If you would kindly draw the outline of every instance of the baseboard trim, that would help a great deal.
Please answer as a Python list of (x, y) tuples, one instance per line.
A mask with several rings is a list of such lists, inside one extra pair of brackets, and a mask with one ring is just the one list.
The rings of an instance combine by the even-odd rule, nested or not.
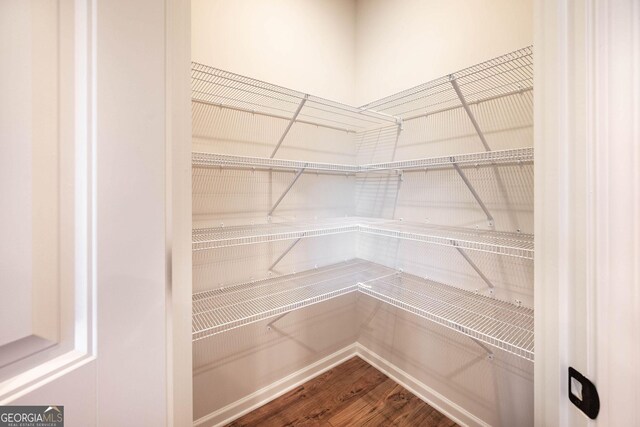
[(312, 364), (245, 397), (194, 421), (194, 427), (215, 427), (225, 425), (242, 416), (277, 398), (302, 384), (353, 357), (358, 356), (377, 369), (461, 426), (472, 426), (489, 427), (491, 426), (407, 373), (389, 362), (359, 343), (354, 343)]
[(215, 427), (227, 424), (240, 417), (277, 398), (302, 384), (353, 357), (357, 354), (356, 349), (356, 344), (352, 344), (336, 352), (257, 391), (239, 400), (194, 421), (194, 427)]
[(359, 343), (355, 344), (356, 355), (360, 357), (368, 363), (417, 396), (422, 400), (461, 426), (474, 426), (489, 427), (491, 426), (453, 402), (404, 371), (392, 364), (364, 346)]

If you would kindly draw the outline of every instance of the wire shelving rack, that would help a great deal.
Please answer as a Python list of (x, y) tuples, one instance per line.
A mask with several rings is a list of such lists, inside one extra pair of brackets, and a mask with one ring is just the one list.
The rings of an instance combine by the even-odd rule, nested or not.
[(458, 227), (452, 227), (423, 224), (395, 220), (382, 223), (368, 224), (362, 224), (359, 228), (360, 232), (381, 236), (427, 243), (485, 252), (520, 258), (533, 259), (534, 251), (534, 240), (531, 234), (500, 232), (490, 230), (474, 229)]
[[(534, 162), (533, 147), (492, 151), (470, 106), (503, 98), (525, 94), (533, 90), (533, 50), (527, 47), (359, 107), (350, 106), (197, 63), (192, 63), (192, 101), (217, 108), (270, 117), (288, 123), (269, 158), (198, 152), (193, 153), (192, 164), (194, 168), (226, 168), (293, 171), (296, 176), (268, 212), (268, 219), (303, 172), (314, 172), (349, 175), (394, 172), (401, 178), (403, 172), (453, 167), (487, 216), (489, 227), (493, 227), (493, 218), (463, 170), (469, 167), (515, 165)], [(533, 325), (533, 310), (402, 272), (367, 261), (357, 259), (299, 273), (200, 292), (193, 295), (193, 340), (197, 341), (233, 329), (353, 292), (359, 292), (463, 334), (480, 343), (488, 344), (528, 360), (534, 360)], [(485, 148), (484, 152), (395, 161), (395, 148), (389, 162), (362, 164), (339, 164), (274, 158), (295, 122), (356, 134), (383, 131), (395, 133), (397, 146), (404, 122), (460, 108), (464, 109)], [(193, 250), (197, 251), (285, 240), (296, 240), (272, 265), (277, 264), (300, 239), (336, 234), (357, 232), (370, 235), (455, 247), (489, 286), (494, 287), (464, 251), (468, 249), (530, 260), (534, 257), (534, 235), (434, 225), (376, 218), (338, 218), (325, 220), (193, 229)]]
[(276, 241), (331, 235), (358, 231), (360, 223), (368, 220), (361, 218), (348, 217), (311, 221), (305, 221), (287, 222), (242, 226), (199, 228), (194, 229), (192, 234), (193, 242), (193, 250), (197, 251), (241, 245), (266, 243)]
[(466, 335), (482, 343), (488, 344), (529, 360), (533, 360), (533, 310), (404, 273), (371, 262), (355, 259), (350, 261), (321, 268), (284, 276), (241, 284), (194, 294), (193, 299), (193, 340), (197, 341), (220, 333), (263, 320), (349, 293), (358, 291), (391, 305)]
[(532, 163), (534, 152), (532, 147), (522, 148), (481, 152), (419, 159), (407, 160), (381, 163), (367, 164), (361, 166), (359, 172), (368, 172), (398, 170), (402, 171), (417, 170), (424, 170), (432, 168), (453, 167), (454, 164), (461, 166), (473, 166), (496, 165), (517, 164)]
[(388, 114), (372, 111), (366, 108), (359, 108), (315, 96), (211, 67), (197, 62), (192, 62), (191, 76), (192, 80), (192, 100), (224, 108), (289, 120), (293, 117), (295, 122), (350, 132), (354, 132), (396, 123), (396, 119)]
[(330, 172), (344, 174), (354, 174), (359, 171), (358, 166), (354, 165), (324, 163), (277, 159), (209, 153), (195, 152), (192, 155), (192, 163), (193, 167), (205, 168), (218, 167), (242, 168), (276, 170), (290, 170), (297, 171), (301, 169), (305, 169), (311, 171), (317, 171)]
[(360, 284), (358, 290), (365, 294), (396, 307), (461, 333), (481, 342), (488, 344), (529, 360), (534, 361), (534, 328), (533, 310), (440, 283), (404, 273), (398, 273), (393, 275), (375, 279)]
[(357, 290), (359, 283), (390, 273), (391, 269), (361, 260), (353, 260), (342, 263), (274, 278), (240, 284), (224, 288), (193, 294), (193, 340), (195, 341), (233, 329), (337, 297)]
[(337, 164), (255, 157), (230, 155), (213, 153), (193, 152), (192, 157), (192, 165), (197, 168), (218, 167), (261, 169), (274, 170), (291, 170), (296, 171), (303, 169), (310, 171), (319, 171), (353, 175), (359, 173), (394, 171), (421, 170), (432, 168), (452, 167), (456, 164), (462, 166), (496, 165), (529, 163), (533, 161), (533, 148), (523, 148), (445, 156), (391, 162), (357, 165)]
[(500, 232), (489, 230), (439, 226), (394, 220), (386, 220), (374, 218), (344, 217), (325, 220), (288, 222), (243, 226), (200, 228), (193, 231), (193, 250), (197, 251), (241, 245), (266, 243), (276, 241), (315, 237), (352, 232), (360, 232), (373, 235), (467, 249), (533, 260), (534, 245), (533, 236), (529, 234)]
[[(400, 117), (405, 121), (463, 107), (460, 94), (467, 104), (471, 105), (508, 96), (520, 94), (531, 91), (533, 87), (533, 50), (530, 46), (473, 66), (452, 74), (400, 92), (365, 105), (362, 107)], [(453, 81), (458, 85), (460, 95), (457, 91)]]

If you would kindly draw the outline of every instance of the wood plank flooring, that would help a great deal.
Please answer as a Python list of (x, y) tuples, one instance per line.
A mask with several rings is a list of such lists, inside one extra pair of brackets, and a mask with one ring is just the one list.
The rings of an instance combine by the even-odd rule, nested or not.
[(354, 357), (276, 399), (229, 424), (229, 427), (254, 426), (326, 426), (331, 427), (354, 426), (389, 426), (452, 427), (458, 425), (358, 357)]

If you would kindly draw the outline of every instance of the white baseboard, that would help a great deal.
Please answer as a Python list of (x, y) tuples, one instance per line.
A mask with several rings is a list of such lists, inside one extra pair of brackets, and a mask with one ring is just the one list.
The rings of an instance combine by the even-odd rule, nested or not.
[(225, 425), (242, 416), (273, 400), (300, 385), (355, 356), (358, 356), (377, 369), (461, 426), (472, 426), (491, 427), (483, 421), (394, 365), (382, 358), (359, 343), (354, 343), (310, 365), (243, 398), (205, 416), (194, 422), (194, 427), (211, 427)]
[(403, 387), (410, 391), (422, 400), (461, 426), (473, 426), (490, 427), (489, 425), (442, 395), (399, 368), (379, 356), (359, 343), (355, 343), (357, 357), (358, 356)]
[(240, 417), (269, 402), (315, 377), (340, 364), (356, 355), (356, 344), (352, 344), (312, 364), (243, 398), (209, 414), (193, 422), (195, 427), (211, 427), (225, 425)]

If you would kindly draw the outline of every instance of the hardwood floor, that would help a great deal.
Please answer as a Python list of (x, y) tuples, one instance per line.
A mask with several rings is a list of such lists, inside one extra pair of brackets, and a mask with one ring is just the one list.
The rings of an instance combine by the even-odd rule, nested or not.
[(252, 426), (326, 426), (330, 427), (353, 426), (392, 426), (449, 427), (458, 425), (358, 357), (349, 360), (231, 423), (229, 427)]

